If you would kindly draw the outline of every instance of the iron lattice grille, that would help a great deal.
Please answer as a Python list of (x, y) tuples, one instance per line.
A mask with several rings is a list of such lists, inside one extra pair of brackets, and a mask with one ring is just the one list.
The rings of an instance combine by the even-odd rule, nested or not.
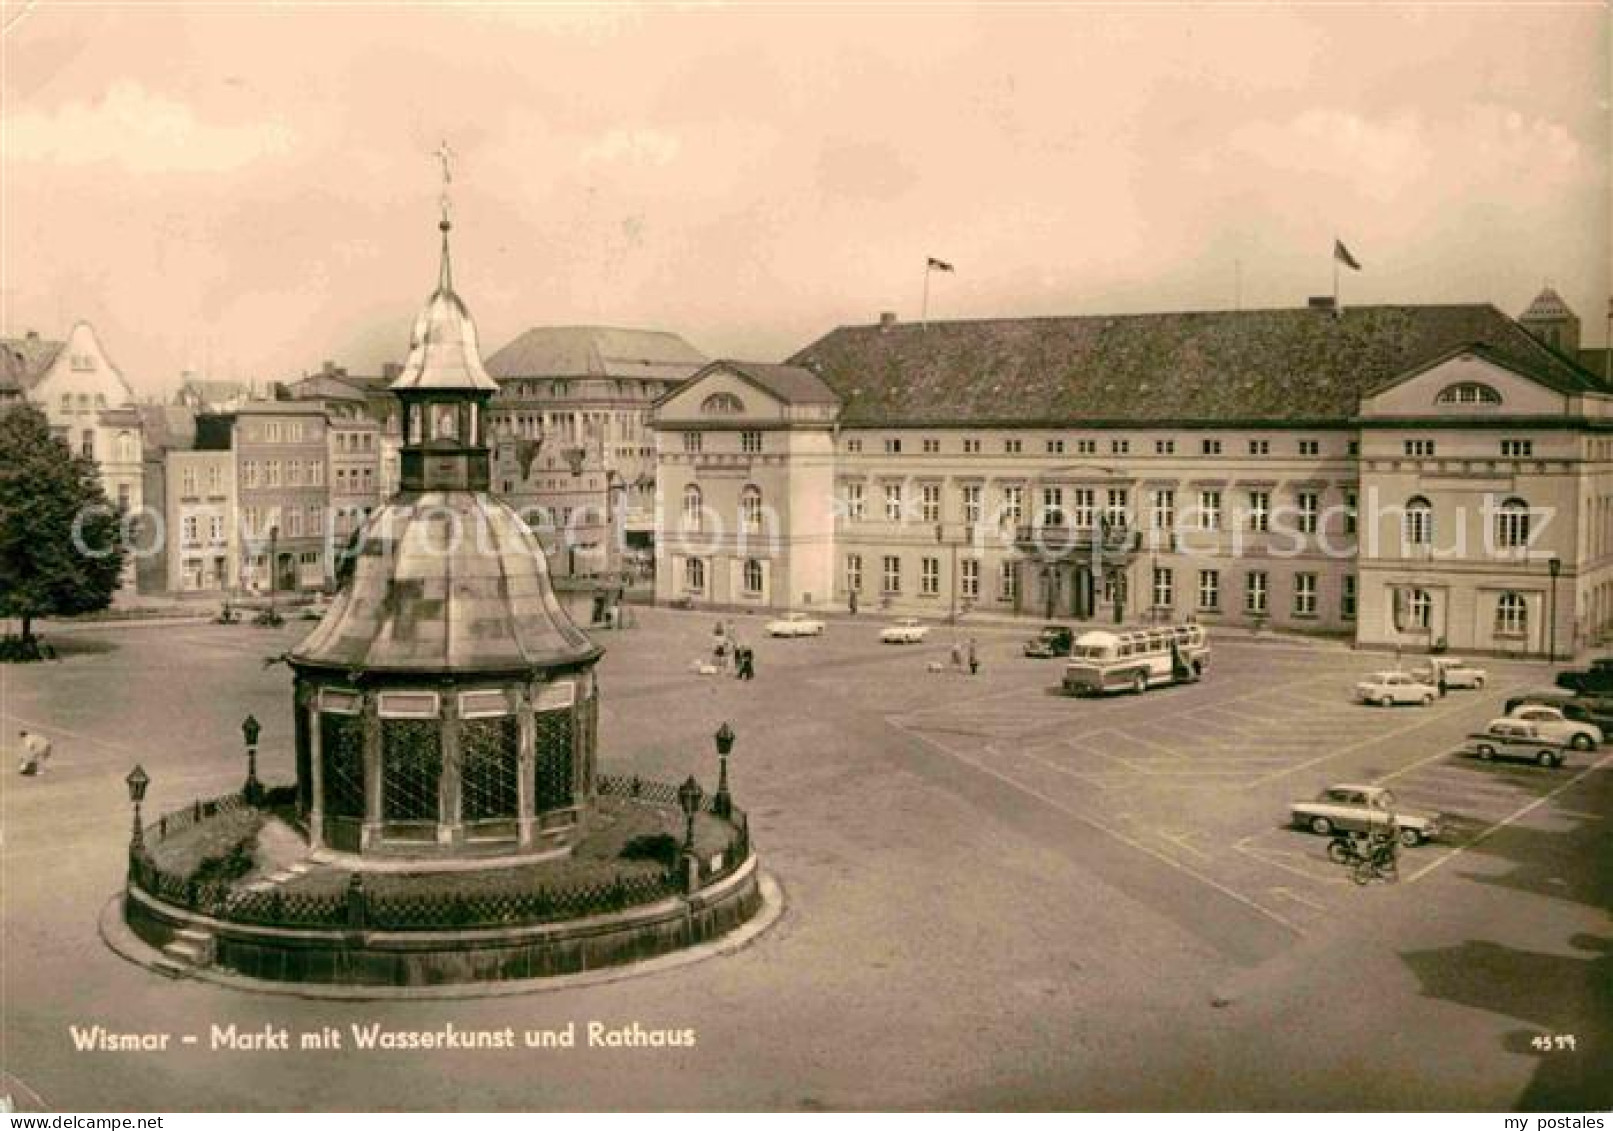
[(583, 777), (582, 788), (585, 796), (592, 794), (594, 786), (593, 778), (597, 755), (598, 723), (598, 698), (595, 694), (581, 704), (581, 740), (579, 745), (582, 755), (582, 765)]
[(568, 806), (572, 803), (573, 735), (572, 712), (570, 708), (539, 712), (535, 717), (535, 763), (535, 799), (537, 811), (542, 812)]
[(464, 720), (461, 725), (462, 808), (464, 820), (512, 818), (518, 814), (518, 733), (516, 720), (511, 717)]
[(296, 759), (297, 805), (299, 814), (305, 815), (312, 809), (312, 788), (311, 755), (308, 712), (303, 708), (300, 699), (293, 713), (294, 725), (294, 746)]
[(364, 719), (354, 715), (322, 714), (320, 730), (323, 796), (323, 811), (325, 816), (363, 818), (365, 814), (363, 747)]
[(385, 719), (382, 723), (383, 768), (382, 783), (384, 819), (391, 821), (437, 821), (439, 814), (439, 787), (442, 770), (442, 756), (439, 722), (433, 719)]

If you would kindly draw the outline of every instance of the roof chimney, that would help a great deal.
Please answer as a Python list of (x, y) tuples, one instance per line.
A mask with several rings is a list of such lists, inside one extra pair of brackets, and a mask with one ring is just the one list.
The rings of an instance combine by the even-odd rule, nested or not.
[(880, 313), (879, 322), (879, 326), (882, 331), (887, 330), (893, 327), (897, 324), (897, 313), (890, 311), (886, 311)]

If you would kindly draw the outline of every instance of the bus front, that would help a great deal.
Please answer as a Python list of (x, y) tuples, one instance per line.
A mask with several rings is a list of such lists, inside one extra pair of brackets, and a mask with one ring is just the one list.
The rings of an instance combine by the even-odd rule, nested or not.
[(1106, 690), (1108, 674), (1117, 657), (1117, 641), (1113, 634), (1105, 632), (1087, 632), (1078, 637), (1072, 646), (1069, 660), (1065, 667), (1062, 684), (1065, 693), (1073, 695), (1096, 693)]

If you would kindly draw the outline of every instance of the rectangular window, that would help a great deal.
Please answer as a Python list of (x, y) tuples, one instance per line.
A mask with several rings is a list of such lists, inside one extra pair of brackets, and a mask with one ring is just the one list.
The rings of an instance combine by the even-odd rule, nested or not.
[(1004, 441), (1004, 448), (1005, 454), (1020, 454), (1022, 451), (1022, 441), (1017, 438), (1011, 438)]
[(1245, 595), (1245, 611), (1253, 615), (1264, 615), (1268, 608), (1268, 574), (1264, 571), (1251, 571), (1246, 574)]
[(1353, 535), (1357, 532), (1358, 512), (1357, 492), (1352, 489), (1344, 491), (1344, 533)]
[(1171, 608), (1174, 604), (1174, 594), (1173, 569), (1166, 567), (1154, 567), (1153, 572), (1153, 604), (1155, 608)]
[(1109, 488), (1107, 492), (1105, 516), (1111, 527), (1129, 527), (1129, 498), (1127, 490), (1123, 488)]
[(1435, 453), (1435, 442), (1430, 439), (1418, 439), (1404, 441), (1404, 454), (1409, 457), (1432, 457)]
[(860, 483), (851, 483), (846, 485), (846, 511), (848, 519), (852, 521), (863, 521), (865, 517), (865, 507), (864, 484)]
[(182, 528), (183, 540), (186, 545), (194, 545), (199, 543), (198, 518), (193, 515), (185, 515), (182, 521)]
[(1509, 458), (1524, 458), (1532, 456), (1532, 441), (1524, 439), (1504, 439), (1500, 442), (1501, 456)]
[(940, 451), (940, 444), (938, 439), (934, 438), (924, 438), (921, 442), (922, 452), (925, 454), (938, 454)]
[(902, 448), (902, 443), (900, 438), (894, 437), (889, 437), (884, 439), (884, 454), (891, 455), (901, 454)]
[(960, 561), (960, 592), (963, 597), (972, 600), (979, 598), (980, 576), (980, 560), (973, 558), (965, 558)]
[(1071, 525), (1078, 529), (1090, 529), (1094, 526), (1095, 490), (1087, 487), (1077, 487), (1072, 489), (1072, 504), (1070, 518)]
[(1347, 454), (1352, 457), (1360, 455), (1360, 444), (1358, 440), (1351, 440), (1347, 442)]
[(845, 575), (847, 591), (853, 593), (861, 593), (863, 589), (863, 562), (860, 554), (849, 554), (846, 559)]
[(861, 438), (851, 438), (846, 441), (846, 452), (854, 454), (861, 453), (863, 449), (863, 444)]
[(1215, 570), (1200, 570), (1198, 578), (1198, 606), (1200, 610), (1211, 611), (1219, 609), (1219, 572)]
[(1296, 496), (1298, 511), (1298, 532), (1304, 534), (1313, 534), (1317, 532), (1319, 515), (1319, 493), (1312, 491), (1300, 491)]
[(1261, 439), (1252, 439), (1248, 441), (1248, 451), (1250, 456), (1264, 456), (1269, 454), (1269, 440)]
[(288, 536), (293, 538), (302, 536), (302, 523), (303, 515), (300, 509), (292, 508), (287, 512)]
[(1003, 502), (1004, 520), (1010, 525), (1018, 525), (1023, 519), (1023, 486), (1012, 485), (1003, 487)]
[(889, 595), (901, 593), (901, 565), (900, 558), (896, 556), (883, 556), (882, 593)]
[(221, 468), (215, 464), (207, 467), (207, 480), (209, 493), (217, 493), (221, 488)]
[(980, 523), (982, 511), (982, 489), (980, 485), (971, 484), (961, 487), (963, 520), (966, 525), (972, 526)]
[(1129, 454), (1129, 439), (1118, 438), (1111, 440), (1110, 449), (1112, 454)]
[(1175, 451), (1174, 440), (1168, 439), (1155, 440), (1155, 451), (1156, 455), (1173, 455)]
[(1300, 456), (1315, 456), (1319, 455), (1319, 441), (1315, 440), (1300, 440), (1298, 443), (1298, 451)]
[(742, 453), (754, 454), (762, 452), (762, 433), (758, 431), (742, 431), (741, 436)]
[(1175, 492), (1171, 489), (1158, 489), (1152, 492), (1151, 525), (1154, 530), (1169, 530), (1175, 526)]
[(1342, 578), (1340, 609), (1341, 619), (1350, 620), (1356, 618), (1357, 596), (1357, 577), (1353, 574), (1346, 574)]
[(887, 522), (901, 522), (903, 515), (903, 492), (902, 485), (898, 483), (889, 483), (884, 485), (884, 517)]
[(1296, 616), (1312, 616), (1316, 615), (1317, 599), (1317, 575), (1313, 573), (1296, 573), (1294, 577), (1294, 602), (1293, 611)]
[(1205, 438), (1201, 440), (1201, 454), (1205, 456), (1219, 456), (1222, 452), (1222, 443), (1220, 439)]
[(1046, 441), (1046, 452), (1049, 454), (1064, 454), (1064, 441), (1061, 439), (1050, 439)]
[(1080, 439), (1076, 441), (1076, 453), (1082, 455), (1095, 455), (1098, 447), (1095, 439)]
[(300, 486), (302, 479), (302, 464), (300, 460), (293, 459), (286, 462), (286, 482), (288, 486)]
[(187, 467), (182, 471), (182, 494), (186, 496), (194, 496), (197, 492), (197, 479), (195, 469)]
[(981, 450), (980, 444), (980, 440), (976, 438), (967, 438), (963, 440), (963, 450), (965, 454), (979, 454)]
[(1064, 525), (1065, 518), (1063, 510), (1063, 495), (1062, 488), (1058, 486), (1047, 486), (1043, 488), (1040, 521), (1041, 525), (1058, 527)]
[(928, 596), (933, 596), (939, 594), (939, 559), (934, 557), (922, 557), (921, 562), (921, 594)]
[(82, 430), (81, 441), (81, 455), (87, 458), (93, 459), (95, 455), (94, 434), (93, 430), (89, 429)]
[(1261, 490), (1248, 492), (1249, 507), (1248, 516), (1248, 529), (1253, 532), (1265, 532), (1269, 530), (1269, 492)]
[(1015, 561), (1003, 561), (1000, 566), (999, 579), (999, 597), (1004, 602), (1014, 602), (1017, 598), (1018, 587), (1017, 580), (1018, 574)]
[(697, 454), (702, 451), (702, 444), (703, 434), (698, 432), (682, 432), (682, 445), (684, 453)]
[(224, 516), (215, 514), (209, 517), (209, 541), (215, 545), (224, 541)]
[(322, 460), (311, 460), (308, 465), (309, 477), (308, 481), (311, 486), (323, 486), (324, 473), (324, 465)]
[(1199, 495), (1199, 528), (1204, 531), (1213, 531), (1221, 528), (1221, 492), (1217, 490), (1200, 490)]
[(941, 504), (941, 488), (939, 484), (921, 484), (921, 520), (928, 523), (935, 523), (940, 521)]
[(258, 484), (258, 463), (253, 460), (242, 461), (242, 488), (256, 488)]

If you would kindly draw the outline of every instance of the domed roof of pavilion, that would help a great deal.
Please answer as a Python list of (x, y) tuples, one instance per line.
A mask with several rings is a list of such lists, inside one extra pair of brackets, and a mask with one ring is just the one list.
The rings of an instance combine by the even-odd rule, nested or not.
[(399, 375), (389, 388), (394, 392), (464, 389), (496, 393), (499, 389), (497, 382), (487, 374), (480, 357), (477, 330), (468, 309), (452, 288), (448, 239), (449, 223), (445, 218), (440, 225), (443, 236), (439, 284), (416, 319), (411, 332), (410, 352)]
[(1521, 320), (1559, 319), (1574, 316), (1562, 297), (1548, 283), (1532, 301), (1530, 305), (1520, 317)]
[(292, 664), (372, 672), (475, 673), (518, 672), (595, 660), (603, 652), (573, 623), (554, 595), (542, 550), (535, 535), (511, 508), (479, 492), (429, 492), (391, 503), (376, 513), (361, 531), (354, 572), (319, 625), (288, 656)]

